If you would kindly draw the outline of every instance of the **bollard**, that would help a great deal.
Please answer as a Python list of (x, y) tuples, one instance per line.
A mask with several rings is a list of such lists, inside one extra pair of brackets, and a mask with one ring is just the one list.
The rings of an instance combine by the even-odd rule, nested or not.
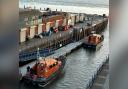
[(93, 78), (89, 79), (89, 86), (91, 89), (92, 83), (92, 79)]
[(100, 67), (98, 67), (97, 74), (98, 75), (100, 71)]
[(97, 70), (94, 74), (94, 81), (97, 75)]
[(89, 89), (89, 85), (88, 82), (85, 89)]
[(95, 73), (92, 77), (92, 85), (94, 83), (95, 77)]

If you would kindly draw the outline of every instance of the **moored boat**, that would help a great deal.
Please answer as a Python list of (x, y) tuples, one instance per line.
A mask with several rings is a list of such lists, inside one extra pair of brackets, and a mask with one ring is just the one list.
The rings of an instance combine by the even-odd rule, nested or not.
[(28, 65), (27, 70), (27, 72), (25, 76), (23, 76), (23, 79), (25, 83), (30, 84), (37, 85), (43, 87), (44, 87), (51, 82), (62, 73), (63, 70), (66, 62), (66, 58), (63, 56), (58, 57), (60, 58), (44, 58), (43, 60), (43, 58), (37, 61), (34, 66), (30, 68)]
[(91, 33), (89, 36), (85, 37), (83, 44), (83, 47), (86, 48), (97, 50), (98, 49), (102, 46), (102, 43), (104, 39), (104, 36), (103, 35)]

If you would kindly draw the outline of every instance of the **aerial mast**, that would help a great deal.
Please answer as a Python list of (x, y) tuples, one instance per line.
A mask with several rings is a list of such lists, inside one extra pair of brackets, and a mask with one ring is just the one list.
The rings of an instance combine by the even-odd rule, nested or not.
[(39, 61), (41, 59), (40, 52), (39, 53), (40, 49), (38, 47), (37, 49), (37, 61)]

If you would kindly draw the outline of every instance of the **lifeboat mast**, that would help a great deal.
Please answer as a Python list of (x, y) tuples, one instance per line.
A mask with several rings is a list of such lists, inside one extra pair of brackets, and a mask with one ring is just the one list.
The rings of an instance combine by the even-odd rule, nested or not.
[(43, 58), (41, 58), (39, 50), (41, 49), (37, 48), (37, 61), (41, 60)]
[[(40, 50), (41, 49), (37, 48), (37, 63), (41, 62), (39, 61), (43, 59), (45, 62), (45, 57), (43, 56), (42, 58), (40, 55)], [(46, 65), (46, 62), (45, 63)]]

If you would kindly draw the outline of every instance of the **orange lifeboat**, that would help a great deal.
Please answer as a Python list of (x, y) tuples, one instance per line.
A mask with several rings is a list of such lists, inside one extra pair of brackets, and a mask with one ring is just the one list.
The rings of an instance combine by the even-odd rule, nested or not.
[(37, 61), (34, 66), (30, 68), (28, 65), (27, 70), (27, 72), (25, 76), (23, 78), (26, 84), (27, 83), (35, 85), (42, 86), (43, 86), (43, 87), (50, 83), (53, 79), (54, 79), (62, 72), (66, 62), (66, 58), (63, 56), (62, 56), (58, 58), (47, 58), (40, 60)]
[(84, 48), (88, 48), (97, 49), (102, 46), (102, 43), (104, 39), (104, 36), (103, 35), (91, 33), (89, 36), (84, 39), (83, 46)]

